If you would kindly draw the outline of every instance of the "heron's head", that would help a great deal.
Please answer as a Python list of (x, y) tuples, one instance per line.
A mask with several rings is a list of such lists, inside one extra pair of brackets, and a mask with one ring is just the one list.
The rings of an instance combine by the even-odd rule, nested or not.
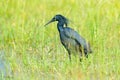
[(62, 23), (65, 24), (66, 27), (68, 24), (68, 19), (63, 16), (59, 14), (58, 14), (54, 16), (49, 22), (45, 24), (45, 26), (52, 22), (53, 22), (57, 21)]

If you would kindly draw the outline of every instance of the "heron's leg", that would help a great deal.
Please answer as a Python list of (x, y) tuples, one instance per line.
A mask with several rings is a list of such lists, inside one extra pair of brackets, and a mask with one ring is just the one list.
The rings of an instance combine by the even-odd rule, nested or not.
[(70, 51), (68, 51), (69, 57), (70, 63), (71, 61), (71, 55)]
[(84, 55), (87, 57), (85, 58), (88, 58), (88, 54)]
[(82, 52), (79, 52), (80, 56), (79, 54), (79, 59), (81, 63), (82, 61)]
[(85, 57), (88, 58), (88, 54), (86, 49), (84, 49)]
[(71, 53), (69, 49), (68, 50), (68, 45), (66, 45), (63, 41), (62, 43), (62, 39), (61, 42), (66, 50), (67, 50), (69, 57), (70, 63), (71, 61)]
[(69, 49), (67, 49), (69, 55), (69, 59), (71, 63), (71, 53)]
[(82, 62), (82, 58), (84, 54), (83, 49), (82, 47), (79, 47), (79, 58), (80, 62)]

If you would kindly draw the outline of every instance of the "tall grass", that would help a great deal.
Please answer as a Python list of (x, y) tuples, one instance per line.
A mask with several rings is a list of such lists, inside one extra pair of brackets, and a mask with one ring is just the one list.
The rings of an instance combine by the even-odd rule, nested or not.
[[(16, 80), (51, 80), (55, 79), (62, 80), (120, 80), (120, 59), (119, 61), (120, 53), (120, 1), (118, 0), (62, 0), (9, 0), (1, 0), (0, 3), (0, 50), (4, 50), (6, 59), (10, 64), (13, 74), (13, 76), (7, 79)], [(94, 53), (90, 55), (88, 59), (85, 60), (81, 63), (74, 59), (71, 64), (69, 61), (67, 52), (61, 44), (59, 39), (59, 35), (56, 27), (56, 23), (53, 23), (45, 27), (44, 28), (44, 24), (52, 18), (56, 14), (61, 14), (67, 17), (70, 21), (70, 26), (81, 34), (86, 40), (90, 42)]]

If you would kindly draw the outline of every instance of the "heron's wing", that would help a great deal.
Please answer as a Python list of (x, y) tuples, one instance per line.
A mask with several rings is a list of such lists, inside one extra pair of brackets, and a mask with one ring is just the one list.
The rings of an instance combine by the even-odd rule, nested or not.
[(83, 46), (85, 48), (86, 47), (87, 48), (85, 39), (81, 36), (74, 30), (70, 28), (66, 27), (64, 31), (65, 35), (66, 36), (72, 39), (74, 39), (78, 44), (79, 42), (79, 45)]

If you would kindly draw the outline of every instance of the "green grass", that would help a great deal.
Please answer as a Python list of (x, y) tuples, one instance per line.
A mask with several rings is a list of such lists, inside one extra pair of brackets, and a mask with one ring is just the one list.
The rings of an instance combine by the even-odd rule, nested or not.
[[(52, 79), (59, 80), (120, 80), (120, 1), (118, 0), (62, 0), (9, 0), (1, 0), (0, 3), (0, 50), (5, 50), (5, 58), (10, 64), (13, 74), (13, 76), (6, 79), (17, 80), (54, 80)], [(71, 64), (69, 61), (67, 52), (61, 44), (59, 38), (59, 34), (56, 27), (56, 23), (51, 24), (44, 28), (44, 24), (51, 19), (54, 15), (59, 13), (69, 18), (70, 22), (70, 26), (81, 34), (85, 39), (91, 43), (92, 48), (94, 52), (90, 55), (88, 59), (86, 59), (81, 63), (75, 59), (73, 59)]]

